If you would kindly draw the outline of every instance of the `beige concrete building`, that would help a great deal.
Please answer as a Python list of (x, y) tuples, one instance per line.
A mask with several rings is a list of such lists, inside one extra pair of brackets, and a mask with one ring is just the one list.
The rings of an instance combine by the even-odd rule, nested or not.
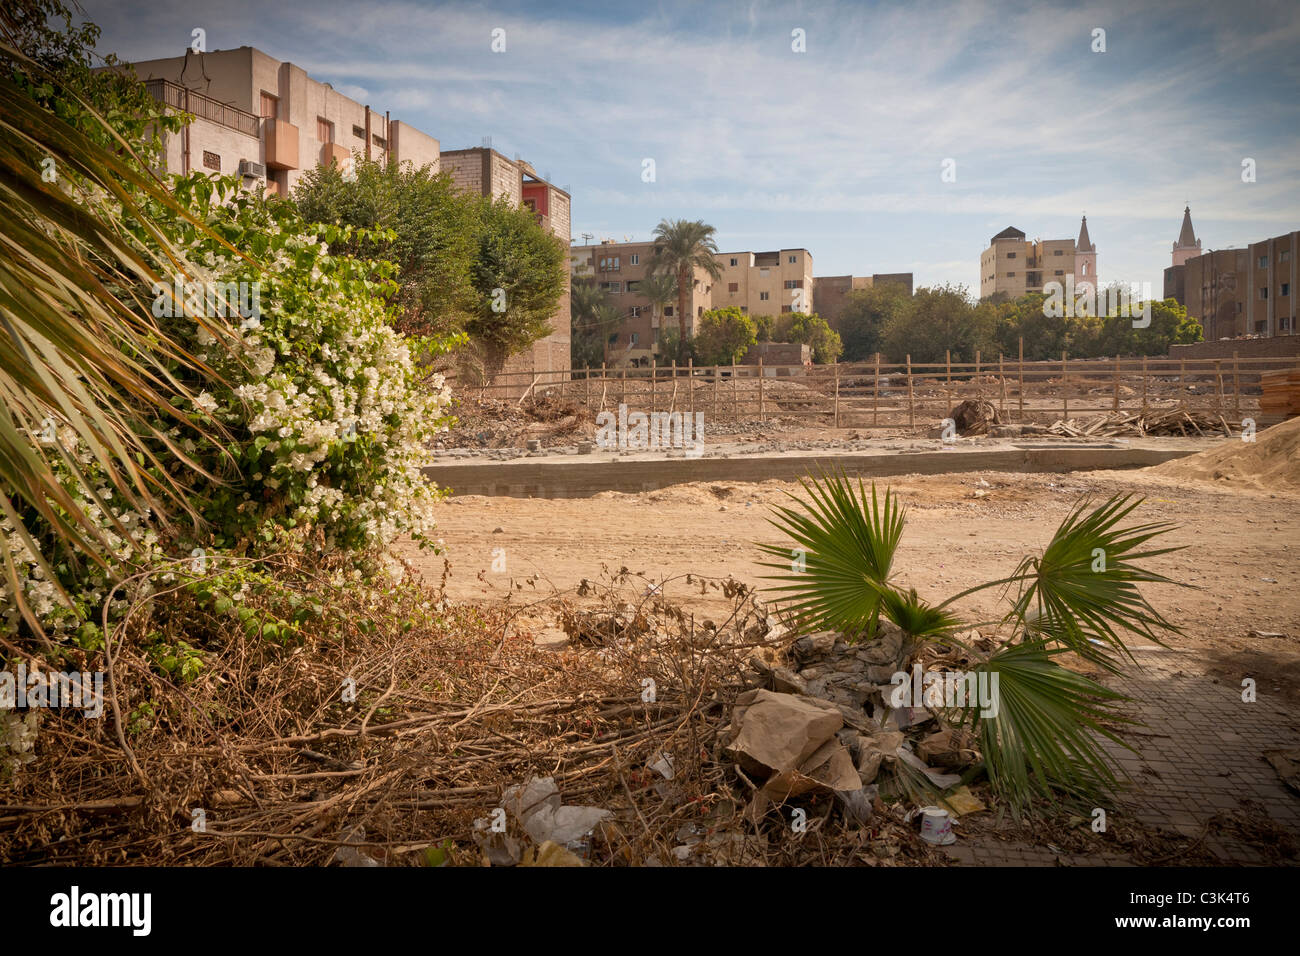
[[(519, 159), (513, 160), (488, 147), (445, 151), (440, 154), (441, 168), (450, 174), (459, 189), (479, 195), (504, 198), (514, 205), (524, 205), (532, 210), (538, 222), (555, 236), (567, 247), (570, 242), (571, 216), (571, 198), (568, 192), (542, 179), (528, 162)], [(552, 333), (533, 343), (532, 348), (509, 358), (503, 370), (508, 373), (535, 372), (551, 372), (569, 368), (571, 364), (571, 333), (569, 293), (567, 287), (551, 320)], [(518, 387), (519, 392), (528, 387), (528, 381)]]
[(245, 47), (135, 62), (136, 74), (160, 103), (195, 114), (196, 120), (179, 133), (166, 137), (167, 172), (185, 174), (195, 169), (242, 176), (247, 186), (258, 189), (264, 182), (267, 192), (287, 194), (308, 168), (354, 156), (439, 168), (439, 142), (435, 138), (339, 93), (329, 84), (314, 80), (299, 66), (277, 60), (255, 48)]
[(1014, 227), (1009, 227), (993, 237), (981, 255), (980, 266), (980, 298), (1002, 295), (1014, 299), (1032, 292), (1042, 292), (1045, 285), (1051, 282), (1066, 283), (1066, 276), (1073, 275), (1075, 287), (1088, 282), (1098, 289), (1097, 266), (1097, 250), (1089, 238), (1085, 216), (1082, 221), (1078, 239), (1027, 240), (1025, 233)]
[(1297, 263), (1300, 258), (1300, 230), (1253, 243), (1243, 249), (1210, 250), (1166, 271), (1166, 290), (1170, 285), (1170, 273), (1181, 273), (1183, 298), (1179, 300), (1186, 306), (1189, 316), (1200, 322), (1206, 340), (1247, 337), (1268, 337), (1297, 334)]
[(763, 252), (740, 252), (720, 253), (714, 257), (721, 269), (721, 278), (715, 283), (712, 308), (737, 307), (751, 315), (774, 315), (784, 312), (811, 312), (813, 308), (813, 258), (808, 250), (800, 248)]
[[(659, 333), (661, 325), (678, 328), (677, 301), (662, 307), (662, 314), (657, 316), (651, 302), (640, 293), (640, 283), (648, 276), (654, 247), (653, 242), (624, 242), (603, 241), (597, 244), (570, 246), (570, 274), (594, 279), (624, 315), (624, 322), (610, 344), (610, 365), (647, 365), (659, 355)], [(697, 268), (687, 316), (687, 334), (693, 334), (696, 320), (707, 310), (713, 307), (714, 280), (705, 270)]]

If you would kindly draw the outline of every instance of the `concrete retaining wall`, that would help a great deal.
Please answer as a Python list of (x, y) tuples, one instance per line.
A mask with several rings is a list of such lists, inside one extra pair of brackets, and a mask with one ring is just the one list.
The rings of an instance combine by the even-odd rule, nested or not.
[(1090, 448), (1064, 445), (972, 451), (943, 451), (908, 453), (841, 453), (737, 456), (725, 458), (669, 459), (602, 458), (530, 460), (438, 464), (425, 469), (426, 477), (457, 494), (518, 497), (563, 498), (589, 497), (602, 491), (635, 493), (687, 482), (793, 480), (824, 470), (841, 469), (850, 476), (877, 477), (908, 474), (932, 474), (979, 471), (1052, 472), (1146, 467), (1191, 454), (1197, 449), (1177, 448)]

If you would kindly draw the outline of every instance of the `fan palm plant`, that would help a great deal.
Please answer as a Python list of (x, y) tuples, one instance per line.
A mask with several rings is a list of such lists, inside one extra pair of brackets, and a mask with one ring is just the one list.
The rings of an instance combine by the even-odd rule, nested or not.
[[(74, 89), (7, 40), (0, 42), (0, 308), (0, 507), (21, 544), (35, 556), (48, 582), (59, 583), (38, 546), (36, 526), (76, 554), (104, 566), (105, 534), (78, 506), (73, 488), (94, 499), (96, 482), (86, 473), (91, 463), (137, 513), (193, 513), (169, 465), (181, 462), (197, 468), (169, 432), (177, 424), (205, 433), (176, 407), (192, 407), (182, 377), (205, 367), (165, 334), (149, 313), (149, 291), (157, 281), (170, 288), (174, 274), (192, 275), (178, 244), (145, 210), (150, 205), (203, 230), (138, 159), (130, 144)], [(5, 582), (28, 623), (40, 634), (40, 625), (25, 603), (10, 546), (3, 548)], [(22, 26), (8, 10), (0, 22), (6, 39), (17, 36)], [(195, 316), (217, 341), (226, 340), (226, 330)], [(116, 513), (105, 511), (121, 538), (131, 540)], [(72, 433), (88, 461), (59, 439)], [(64, 105), (57, 110), (37, 100), (34, 89)]]
[[(1122, 524), (1142, 501), (1117, 494), (1095, 508), (1082, 501), (1070, 511), (1040, 555), (1026, 557), (1012, 574), (975, 586), (934, 605), (891, 585), (890, 574), (906, 515), (888, 490), (881, 501), (873, 484), (870, 491), (839, 474), (803, 481), (807, 498), (790, 497), (800, 508), (778, 507), (771, 522), (797, 545), (793, 548), (763, 543), (759, 548), (774, 560), (762, 565), (785, 573), (767, 576), (780, 582), (773, 590), (782, 597), (799, 628), (839, 629), (851, 638), (872, 632), (881, 615), (903, 632), (905, 667), (925, 645), (964, 647), (999, 690), (993, 714), (970, 706), (949, 710), (948, 718), (977, 732), (990, 782), (1019, 813), (1035, 798), (1058, 792), (1090, 800), (1114, 790), (1120, 783), (1099, 738), (1124, 743), (1109, 725), (1126, 722), (1116, 709), (1125, 697), (1059, 664), (1059, 655), (1070, 651), (1115, 673), (1131, 654), (1126, 641), (1135, 636), (1158, 642), (1163, 634), (1179, 630), (1155, 610), (1137, 588), (1142, 583), (1181, 584), (1138, 564), (1178, 548), (1147, 546), (1173, 527), (1166, 523)], [(991, 654), (966, 645), (957, 635), (963, 622), (952, 609), (957, 600), (991, 588), (1002, 588), (1008, 609), (999, 620), (972, 624), (991, 628), (998, 638)]]
[(690, 295), (696, 284), (695, 271), (700, 268), (716, 281), (721, 277), (721, 269), (715, 258), (718, 250), (714, 236), (716, 228), (699, 221), (665, 219), (661, 221), (654, 231), (654, 243), (649, 272), (674, 276), (676, 280), (679, 336), (678, 349), (678, 360), (684, 363), (687, 338), (687, 319)]

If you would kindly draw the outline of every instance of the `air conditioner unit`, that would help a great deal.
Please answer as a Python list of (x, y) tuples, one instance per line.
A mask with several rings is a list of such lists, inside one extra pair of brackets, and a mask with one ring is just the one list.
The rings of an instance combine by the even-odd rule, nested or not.
[(266, 178), (266, 167), (262, 164), (247, 160), (241, 160), (239, 164), (239, 173), (242, 177), (249, 178)]

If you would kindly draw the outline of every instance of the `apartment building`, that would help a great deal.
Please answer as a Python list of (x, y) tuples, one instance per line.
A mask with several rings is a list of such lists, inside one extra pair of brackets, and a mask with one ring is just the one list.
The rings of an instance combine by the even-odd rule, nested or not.
[(980, 255), (980, 298), (1001, 295), (1014, 299), (1033, 292), (1042, 292), (1047, 283), (1058, 282), (1064, 285), (1066, 276), (1073, 275), (1075, 286), (1088, 282), (1098, 289), (1097, 264), (1097, 251), (1089, 236), (1085, 215), (1082, 220), (1078, 239), (1027, 240), (1025, 233), (1014, 227), (1009, 227), (991, 238), (990, 244)]
[(307, 169), (357, 155), (388, 162), (407, 162), (439, 169), (439, 140), (337, 92), (330, 84), (314, 80), (299, 66), (278, 60), (251, 46), (236, 48), (135, 62), (135, 72), (156, 99), (168, 106), (194, 114), (197, 119), (180, 132), (166, 137), (166, 171), (185, 175), (196, 169), (243, 177), (246, 186), (286, 196)]
[[(512, 204), (530, 208), (538, 222), (567, 246), (570, 242), (571, 216), (571, 198), (569, 193), (540, 177), (530, 163), (518, 158), (512, 160), (489, 146), (440, 152), (441, 169), (450, 175), (454, 184), (461, 190), (486, 197), (504, 198)], [(567, 286), (551, 320), (551, 334), (533, 343), (530, 349), (516, 354), (507, 361), (503, 371), (507, 373), (559, 371), (571, 366), (571, 332), (569, 292)], [(529, 383), (523, 383), (518, 390), (526, 389)]]
[(1166, 295), (1172, 283), (1176, 288), (1181, 279), (1182, 298), (1178, 299), (1187, 309), (1188, 315), (1201, 323), (1205, 340), (1254, 336), (1266, 337), (1297, 334), (1297, 262), (1300, 257), (1300, 230), (1252, 243), (1243, 249), (1210, 250), (1166, 271)]
[[(654, 247), (653, 242), (615, 242), (606, 240), (596, 244), (570, 246), (570, 276), (580, 276), (597, 282), (624, 315), (624, 322), (610, 343), (611, 365), (648, 365), (657, 356), (660, 325), (665, 324), (675, 329), (679, 324), (676, 301), (664, 306), (660, 315), (656, 315), (652, 303), (640, 291), (640, 284), (648, 276)], [(714, 280), (704, 269), (696, 269), (694, 286), (690, 295), (686, 327), (689, 334), (693, 334), (696, 320), (708, 309), (713, 308)]]
[(825, 320), (832, 329), (839, 331), (841, 318), (851, 293), (890, 283), (906, 289), (908, 296), (913, 294), (914, 277), (912, 273), (876, 274), (869, 276), (856, 276), (850, 275), (822, 277), (815, 277), (813, 288), (813, 310)]
[(721, 269), (721, 277), (715, 284), (712, 299), (712, 308), (737, 307), (751, 315), (774, 315), (784, 312), (811, 312), (813, 308), (813, 257), (807, 249), (795, 248), (764, 252), (733, 252), (716, 254), (715, 259)]

